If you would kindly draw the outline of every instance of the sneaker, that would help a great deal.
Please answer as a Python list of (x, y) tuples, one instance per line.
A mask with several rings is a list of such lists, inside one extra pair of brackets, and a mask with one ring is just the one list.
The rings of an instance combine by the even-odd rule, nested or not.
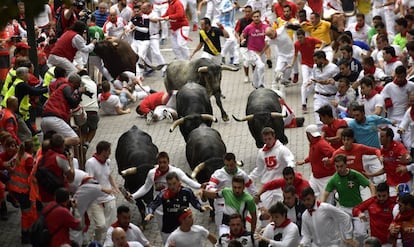
[(293, 79), (292, 83), (293, 81), (293, 83), (297, 83), (298, 81), (299, 74), (297, 73), (295, 73)]
[(197, 24), (193, 24), (192, 31), (195, 31), (193, 32), (198, 31), (198, 27)]
[(272, 68), (272, 62), (269, 58), (266, 62), (268, 66), (268, 68)]
[(160, 45), (164, 45), (165, 43), (165, 39), (160, 39)]
[(164, 109), (163, 113), (165, 117), (168, 121), (172, 123), (174, 120), (172, 115), (169, 111), (165, 110)]
[(153, 121), (153, 115), (154, 115), (153, 111), (150, 111), (146, 116), (146, 123), (147, 125), (151, 125)]
[(244, 79), (244, 83), (249, 83), (249, 77), (247, 75)]
[(302, 105), (302, 111), (303, 113), (307, 113), (307, 105)]
[(233, 64), (234, 62), (234, 57), (230, 57), (230, 64)]

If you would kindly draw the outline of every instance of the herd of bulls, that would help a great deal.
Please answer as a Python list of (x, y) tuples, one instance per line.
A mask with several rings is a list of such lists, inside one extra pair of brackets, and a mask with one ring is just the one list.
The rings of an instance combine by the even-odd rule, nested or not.
[[(178, 125), (186, 143), (186, 157), (189, 165), (193, 172), (192, 177), (201, 183), (207, 182), (215, 170), (224, 166), (223, 156), (226, 152), (226, 147), (219, 132), (211, 127), (213, 122), (218, 122), (213, 114), (210, 97), (214, 95), (222, 117), (223, 121), (229, 121), (228, 116), (222, 105), (221, 98), (223, 97), (220, 86), (223, 70), (237, 71), (238, 69), (230, 66), (216, 65), (210, 59), (201, 58), (191, 61), (175, 61), (168, 64), (165, 80), (166, 91), (178, 90), (176, 102), (176, 106), (179, 119), (174, 122), (170, 129), (171, 133)], [(159, 150), (153, 143), (150, 135), (134, 126), (120, 136), (116, 150), (116, 157), (119, 173), (125, 177), (125, 188), (133, 193), (141, 187), (145, 182), (148, 171), (156, 165), (156, 156)], [(279, 102), (279, 95), (270, 89), (260, 88), (249, 94), (246, 110), (246, 116), (240, 119), (234, 116), (235, 121), (247, 121), (250, 132), (256, 142), (256, 147), (261, 148), (264, 144), (261, 137), (261, 130), (265, 127), (271, 127), (276, 131), (276, 136), (282, 143), (286, 144), (288, 140), (284, 133), (284, 123), (282, 117), (282, 108)], [(139, 59), (129, 46), (122, 41), (116, 42), (100, 41), (94, 51), (102, 58), (106, 68), (115, 77), (126, 70), (135, 71), (135, 64)], [(149, 191), (144, 197), (136, 201), (141, 213), (144, 208), (143, 200), (147, 203), (152, 199), (153, 192)]]

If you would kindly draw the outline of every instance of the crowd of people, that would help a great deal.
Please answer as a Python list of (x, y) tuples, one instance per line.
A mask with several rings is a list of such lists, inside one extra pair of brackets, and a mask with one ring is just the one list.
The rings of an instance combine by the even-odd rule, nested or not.
[[(21, 244), (33, 244), (37, 236), (31, 234), (32, 225), (42, 216), (50, 233), (49, 246), (153, 246), (139, 226), (131, 222), (131, 209), (126, 205), (116, 205), (116, 195), (123, 195), (126, 200), (133, 202), (153, 190), (155, 199), (146, 205), (145, 221), (156, 220), (164, 247), (201, 246), (205, 240), (216, 246), (396, 246), (414, 246), (414, 196), (411, 192), (414, 169), (414, 0), (362, 0), (350, 1), (328, 0), (249, 0), (243, 3), (232, 0), (125, 0), (97, 1), (89, 5), (97, 9), (91, 11), (84, 0), (76, 0), (71, 4), (51, 0), (35, 19), (36, 47), (28, 46), (24, 1), (16, 2), (20, 14), (0, 31), (0, 80), (1, 84), (0, 139), (0, 219), (8, 221), (7, 201), (21, 212)], [(175, 108), (175, 92), (156, 92), (143, 83), (153, 72), (152, 67), (160, 67), (162, 76), (166, 74), (167, 64), (160, 49), (168, 40), (176, 59), (191, 60), (202, 49), (201, 58), (209, 59), (218, 65), (227, 64), (243, 68), (244, 82), (252, 85), (254, 89), (265, 87), (278, 90), (283, 86), (301, 82), (300, 96), (303, 114), (308, 113), (308, 98), (313, 95), (314, 124), (308, 124), (304, 131), (309, 143), (309, 155), (303, 160), (297, 160), (292, 152), (277, 139), (273, 128), (265, 127), (261, 132), (264, 145), (258, 152), (254, 169), (248, 173), (238, 166), (235, 155), (229, 152), (223, 157), (224, 167), (215, 171), (209, 181), (201, 184), (191, 179), (179, 168), (171, 165), (167, 152), (158, 152), (156, 166), (149, 171), (145, 184), (136, 191), (126, 192), (118, 186), (111, 172), (111, 142), (99, 140), (90, 159), (83, 158), (95, 136), (101, 115), (130, 114), (132, 104), (137, 105), (135, 112), (145, 118), (148, 125), (163, 119), (172, 121), (178, 117)], [(124, 71), (114, 78), (94, 50), (101, 40), (111, 41), (114, 46), (123, 39), (139, 57), (135, 71)], [(190, 205), (201, 212), (212, 211), (217, 231), (211, 232), (204, 226), (194, 224), (194, 216)], [(188, 46), (190, 31), (199, 33), (199, 43), (192, 52)], [(294, 167), (310, 164), (311, 176), (307, 180)], [(28, 50), (37, 49), (37, 65), (30, 60)], [(273, 69), (272, 82), (265, 82), (265, 69)], [(290, 108), (284, 103), (284, 110), (292, 115)], [(92, 226), (91, 236), (84, 234)], [(40, 129), (36, 125), (36, 118), (40, 120)], [(293, 126), (291, 118), (285, 126)], [(200, 15), (205, 4), (205, 16)], [(192, 19), (186, 16), (187, 7)]]

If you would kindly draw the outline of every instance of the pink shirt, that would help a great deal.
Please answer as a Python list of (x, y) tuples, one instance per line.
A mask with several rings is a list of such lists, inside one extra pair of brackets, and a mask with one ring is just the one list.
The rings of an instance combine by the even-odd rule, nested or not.
[(243, 30), (243, 34), (248, 38), (247, 46), (248, 50), (252, 50), (254, 51), (261, 52), (265, 46), (265, 29), (269, 26), (266, 24), (262, 23), (258, 25), (255, 25), (254, 23), (251, 23)]

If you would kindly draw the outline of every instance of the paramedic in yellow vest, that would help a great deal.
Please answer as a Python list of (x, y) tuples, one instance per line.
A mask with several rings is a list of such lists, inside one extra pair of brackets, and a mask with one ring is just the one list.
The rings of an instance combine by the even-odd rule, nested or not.
[(217, 27), (212, 27), (211, 22), (209, 18), (205, 17), (200, 20), (200, 41), (198, 45), (190, 56), (190, 60), (203, 46), (203, 54), (200, 56), (203, 58), (209, 58), (214, 62), (219, 65), (221, 64), (221, 53), (220, 36), (223, 36), (225, 38), (229, 38), (228, 32), (226, 31), (221, 23), (217, 23)]
[(29, 101), (29, 96), (39, 96), (48, 91), (48, 87), (33, 87), (28, 84), (29, 74), (29, 68), (25, 67), (20, 67), (16, 69), (16, 79), (13, 84), (9, 89), (6, 94), (1, 105), (5, 108), (7, 100), (10, 96), (14, 96), (18, 99), (19, 105), (19, 109), (18, 114), (23, 118), (33, 135), (32, 127), (29, 120), (30, 118), (29, 110), (31, 105)]
[(30, 60), (26, 57), (17, 57), (14, 64), (14, 67), (10, 68), (10, 69), (7, 74), (5, 81), (1, 90), (1, 96), (4, 98), (8, 90), (11, 86), (16, 78), (16, 68), (24, 66), (25, 63), (30, 63)]
[[(46, 73), (45, 72), (44, 79), (42, 85), (44, 87), (48, 87), (52, 81), (56, 79), (55, 74), (55, 66), (51, 66), (53, 67), (50, 67)], [(41, 103), (44, 104), (45, 102), (49, 97), (49, 93), (47, 92), (41, 96)], [(65, 73), (64, 77), (66, 75), (66, 71), (62, 68), (62, 69)]]

